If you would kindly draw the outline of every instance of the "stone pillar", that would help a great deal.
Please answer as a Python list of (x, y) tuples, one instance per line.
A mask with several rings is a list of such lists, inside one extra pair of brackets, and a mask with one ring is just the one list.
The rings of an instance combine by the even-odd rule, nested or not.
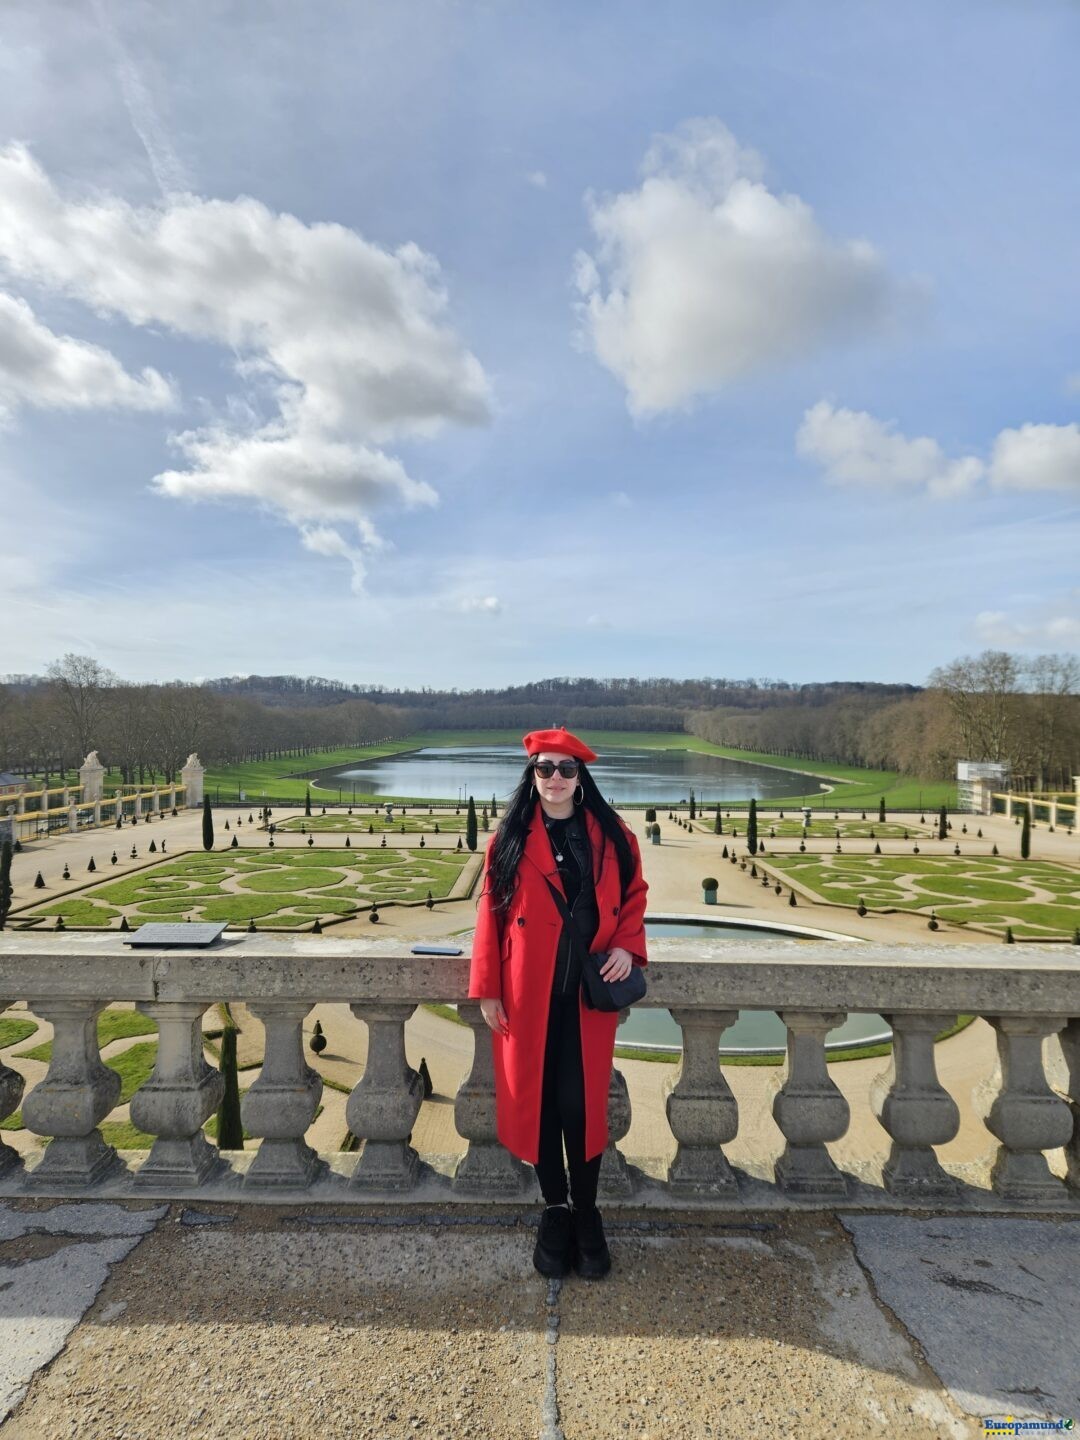
[(188, 758), (181, 770), (181, 780), (185, 788), (185, 799), (187, 808), (197, 808), (202, 806), (205, 769), (200, 762), (197, 754), (193, 752)]
[(679, 1146), (668, 1172), (669, 1183), (677, 1190), (698, 1194), (737, 1194), (737, 1182), (721, 1147), (735, 1137), (738, 1127), (737, 1103), (720, 1070), (718, 1050), (722, 1033), (737, 1021), (738, 1011), (677, 1008), (670, 1012), (683, 1031), (683, 1054), (674, 1082), (670, 1082), (665, 1108), (670, 1126)]
[(248, 1009), (263, 1024), (265, 1032), (264, 1057), (260, 1077), (241, 1100), (242, 1123), (251, 1135), (264, 1138), (244, 1180), (245, 1188), (300, 1188), (308, 1186), (328, 1168), (303, 1138), (315, 1116), (324, 1086), (319, 1074), (306, 1063), (303, 1051), (302, 1022), (313, 1006), (304, 1001), (263, 1000), (249, 1002)]
[(938, 1081), (935, 1068), (934, 1035), (956, 1022), (954, 1014), (919, 1012), (885, 1016), (893, 1031), (893, 1050), (889, 1068), (871, 1082), (870, 1095), (872, 1110), (893, 1141), (883, 1173), (884, 1184), (891, 1194), (911, 1200), (949, 1198), (959, 1189), (956, 1180), (941, 1167), (933, 1148), (954, 1138), (959, 1128), (959, 1108)]
[(486, 1195), (517, 1196), (527, 1187), (530, 1171), (498, 1141), (496, 1127), (494, 1072), (490, 1031), (481, 1013), (479, 1003), (470, 1002), (458, 1004), (458, 1015), (472, 1027), (474, 1042), (473, 1064), (455, 1096), (454, 1109), (455, 1126), (459, 1134), (469, 1142), (468, 1150), (457, 1163), (452, 1187), (456, 1192)]
[(52, 1136), (41, 1160), (28, 1177), (28, 1185), (85, 1188), (102, 1179), (118, 1161), (115, 1149), (104, 1141), (97, 1126), (117, 1103), (121, 1089), (121, 1075), (103, 1065), (98, 1048), (96, 1018), (107, 1002), (99, 1000), (30, 1000), (30, 1010), (53, 1025), (52, 1059), (45, 1079), (30, 1091), (21, 1107), (25, 1126), (37, 1135)]
[(1013, 803), (1011, 792), (1006, 795), (1005, 804), (1005, 817), (1011, 819), (1013, 812)]
[(220, 1105), (225, 1085), (220, 1073), (205, 1062), (200, 1019), (207, 1007), (203, 1002), (155, 1001), (137, 1003), (136, 1009), (157, 1022), (159, 1033), (157, 1057), (153, 1073), (130, 1099), (131, 1120), (140, 1130), (158, 1137), (134, 1179), (135, 1186), (195, 1188), (226, 1166), (215, 1148), (206, 1141), (202, 1127)]
[(151, 812), (155, 817), (160, 815), (160, 790), (155, 786), (152, 791), (151, 800)]
[(80, 783), (82, 788), (82, 800), (86, 803), (91, 803), (103, 799), (103, 787), (105, 768), (100, 762), (97, 750), (89, 752), (79, 770)]
[(142, 814), (142, 792), (136, 787), (133, 796), (133, 814), (136, 819), (141, 818)]
[(1068, 1105), (1047, 1085), (1042, 1058), (1043, 1039), (1063, 1029), (1065, 1018), (1047, 1015), (987, 1017), (997, 1032), (998, 1064), (994, 1077), (974, 1091), (975, 1104), (991, 1133), (1001, 1142), (990, 1174), (993, 1187), (1003, 1198), (1038, 1204), (1064, 1199), (1063, 1183), (1051, 1173), (1043, 1151), (1066, 1145), (1073, 1138), (1073, 1119)]
[(16, 802), (15, 811), (16, 815), (20, 817), (25, 814), (26, 804), (26, 794), (24, 790), (20, 790), (15, 797)]
[(776, 1182), (788, 1193), (807, 1199), (828, 1198), (847, 1195), (848, 1178), (839, 1170), (826, 1149), (826, 1142), (839, 1140), (847, 1130), (850, 1116), (848, 1103), (828, 1074), (824, 1037), (844, 1022), (846, 1013), (781, 1011), (780, 1016), (787, 1028), (787, 1062), (783, 1076), (775, 1082), (777, 1087), (771, 1110), (787, 1144), (775, 1167)]
[(66, 785), (61, 789), (61, 804), (60, 808), (70, 809), (72, 807), (71, 794), (70, 788)]
[[(25, 1083), (22, 1076), (10, 1068), (0, 1064), (0, 1120), (5, 1119), (17, 1109), (24, 1090)], [(0, 1177), (19, 1163), (19, 1155), (17, 1151), (5, 1143), (0, 1135)], [(0, 1014), (11, 1004), (10, 999), (0, 999)]]
[(634, 1180), (624, 1157), (616, 1146), (629, 1131), (632, 1116), (630, 1100), (625, 1076), (613, 1066), (609, 1084), (608, 1107), (609, 1141), (604, 1151), (598, 1185), (598, 1193), (605, 1198), (627, 1197), (635, 1191)]
[(77, 805), (72, 804), (68, 806), (68, 827), (69, 833), (76, 833), (78, 829), (78, 809)]
[(1072, 1134), (1065, 1146), (1067, 1165), (1067, 1183), (1074, 1192), (1080, 1192), (1080, 1019), (1072, 1019), (1060, 1034), (1060, 1047), (1066, 1071), (1065, 1085), (1072, 1121)]
[(423, 1083), (418, 1073), (408, 1065), (405, 1054), (404, 1025), (416, 1008), (412, 1003), (386, 1004), (365, 1001), (351, 1004), (352, 1013), (367, 1025), (369, 1034), (367, 1061), (364, 1074), (347, 1101), (346, 1116), (352, 1134), (365, 1142), (351, 1182), (353, 1187), (381, 1191), (406, 1191), (415, 1185), (419, 1170), (419, 1156), (408, 1142), (423, 1099)]

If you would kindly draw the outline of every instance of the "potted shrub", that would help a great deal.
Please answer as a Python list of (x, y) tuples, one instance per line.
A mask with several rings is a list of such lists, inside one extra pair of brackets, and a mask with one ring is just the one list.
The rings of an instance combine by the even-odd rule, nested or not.
[(645, 832), (646, 836), (651, 836), (651, 826), (656, 820), (656, 809), (650, 807), (645, 810), (644, 818), (645, 820)]
[(651, 826), (649, 832), (652, 845), (660, 845), (660, 828), (659, 824), (654, 822)]
[(702, 880), (702, 893), (703, 903), (710, 905), (715, 905), (718, 887), (718, 882), (716, 878), (711, 877), (707, 877)]

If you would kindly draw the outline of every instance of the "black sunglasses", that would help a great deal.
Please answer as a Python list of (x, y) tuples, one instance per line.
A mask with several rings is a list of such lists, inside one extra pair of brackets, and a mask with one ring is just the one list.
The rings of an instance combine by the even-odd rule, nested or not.
[(558, 762), (544, 761), (534, 761), (532, 767), (537, 775), (542, 778), (551, 778), (557, 769), (560, 775), (566, 779), (576, 778), (579, 772), (580, 766), (578, 760), (563, 760)]

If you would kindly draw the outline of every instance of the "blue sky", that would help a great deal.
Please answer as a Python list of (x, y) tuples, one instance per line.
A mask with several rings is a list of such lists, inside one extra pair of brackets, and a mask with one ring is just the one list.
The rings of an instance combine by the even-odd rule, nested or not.
[(1027, 654), (1080, 649), (1080, 269), (1077, 265), (1080, 11), (1068, 3), (781, 4), (265, 3), (257, 7), (47, 2), (9, 6), (0, 68), (0, 473), (5, 531), (0, 672), (38, 671), (68, 649), (92, 654), (130, 680), (284, 671), (391, 685), (499, 685), (550, 675), (713, 675), (923, 682), (934, 665), (989, 646)]

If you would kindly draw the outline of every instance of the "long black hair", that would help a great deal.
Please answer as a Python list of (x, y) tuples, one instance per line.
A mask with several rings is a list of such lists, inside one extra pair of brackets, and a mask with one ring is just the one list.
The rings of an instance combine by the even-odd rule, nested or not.
[[(530, 760), (506, 806), (494, 843), (485, 886), (492, 897), (496, 911), (504, 912), (510, 904), (534, 811), (540, 800), (532, 779), (532, 764)], [(583, 793), (580, 809), (590, 810), (599, 823), (605, 839), (614, 844), (623, 895), (633, 879), (635, 865), (626, 829), (614, 811), (601, 794), (584, 762), (580, 762), (578, 777)]]

